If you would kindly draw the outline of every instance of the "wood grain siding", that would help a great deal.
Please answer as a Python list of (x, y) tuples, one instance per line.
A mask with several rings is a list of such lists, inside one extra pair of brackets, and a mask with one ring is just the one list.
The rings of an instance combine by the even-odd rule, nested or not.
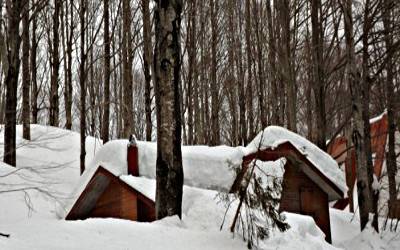
[(290, 162), (302, 165), (304, 170), (312, 179), (320, 185), (329, 196), (329, 200), (336, 200), (344, 197), (344, 195), (342, 190), (334, 183), (322, 173), (320, 169), (319, 169), (310, 162), (305, 155), (298, 151), (298, 149), (289, 142), (285, 142), (274, 148), (269, 148), (247, 155), (243, 159), (242, 168), (235, 180), (231, 188), (230, 192), (232, 193), (236, 192), (239, 188), (242, 180), (252, 160), (257, 159), (263, 161), (275, 161), (282, 157), (286, 158)]
[(120, 184), (118, 179), (112, 179), (110, 183), (107, 188), (100, 197), (97, 202), (94, 209), (90, 212), (90, 217), (99, 217), (103, 218), (106, 217), (119, 218), (124, 219), (137, 220), (137, 197), (135, 193), (129, 190), (124, 186)]
[(99, 171), (91, 180), (86, 187), (84, 191), (80, 196), (74, 206), (69, 213), (66, 218), (67, 220), (84, 219), (89, 218), (89, 213), (93, 210), (96, 205), (97, 201), (99, 198), (99, 194), (103, 193), (110, 183), (110, 179), (108, 175), (103, 173)]
[(280, 211), (284, 211), (307, 215), (312, 216), (316, 223), (325, 234), (327, 242), (331, 242), (330, 221), (329, 215), (328, 198), (327, 194), (304, 173), (299, 166), (294, 166), (288, 162), (285, 166), (283, 189), (280, 205)]
[(151, 200), (133, 188), (122, 181), (104, 168), (99, 167), (71, 210), (65, 219), (69, 220), (84, 219), (96, 217), (99, 218), (117, 218), (145, 222), (150, 222), (155, 220), (155, 203)]

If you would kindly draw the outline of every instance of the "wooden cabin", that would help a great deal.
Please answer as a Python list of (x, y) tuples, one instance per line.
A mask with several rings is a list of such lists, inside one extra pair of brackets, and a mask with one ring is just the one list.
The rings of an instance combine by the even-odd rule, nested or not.
[[(250, 163), (254, 160), (269, 161), (275, 161), (283, 157), (286, 158), (285, 171), (283, 177), (283, 191), (281, 196), (280, 211), (284, 211), (312, 216), (316, 223), (325, 234), (327, 242), (331, 242), (331, 234), (328, 202), (343, 198), (344, 179), (332, 181), (332, 176), (322, 172), (330, 169), (326, 166), (338, 166), (332, 158), (305, 139), (282, 128), (283, 132), (296, 137), (298, 142), (300, 137), (307, 142), (299, 149), (299, 145), (292, 144), (290, 140), (279, 145), (260, 150), (254, 153), (247, 151), (238, 150), (242, 166), (241, 172), (236, 176), (227, 176), (228, 189), (234, 192), (238, 189)], [(149, 222), (155, 220), (155, 207), (154, 198), (149, 194), (142, 193), (137, 189), (142, 187), (126, 183), (125, 175), (139, 176), (138, 149), (135, 144), (129, 144), (127, 150), (127, 169), (114, 174), (107, 166), (100, 166), (95, 170), (89, 170), (84, 177), (81, 188), (75, 195), (75, 202), (69, 210), (65, 219), (69, 220), (84, 219), (92, 217), (110, 217)], [(325, 160), (316, 160), (304, 151), (306, 147), (311, 148), (312, 152)], [(317, 166), (312, 162), (326, 163), (323, 167)], [(223, 168), (227, 166), (219, 165), (223, 161), (218, 161), (218, 166)], [(210, 168), (215, 171), (219, 171), (219, 168)], [(231, 172), (227, 167), (226, 174)], [(332, 171), (340, 174), (340, 170)], [(283, 138), (273, 138), (279, 140)]]
[(232, 187), (231, 192), (235, 192), (239, 187), (243, 177), (247, 170), (249, 165), (253, 160), (270, 161), (275, 161), (283, 157), (286, 158), (285, 170), (283, 178), (283, 187), (280, 204), (280, 211), (284, 211), (312, 216), (316, 223), (325, 234), (326, 241), (331, 243), (331, 235), (329, 209), (329, 201), (336, 200), (344, 197), (343, 191), (334, 183), (329, 179), (302, 153), (289, 141), (272, 148), (268, 148), (246, 156), (243, 158), (242, 169)]
[[(341, 136), (334, 139), (328, 146), (328, 153), (336, 160), (338, 164), (343, 166), (345, 172), (346, 182), (348, 189), (348, 197), (337, 201), (334, 205), (335, 208), (344, 210), (350, 204), (350, 211), (354, 211), (353, 204), (353, 192), (356, 180), (357, 173), (356, 170), (356, 157), (354, 148), (348, 148), (348, 142), (346, 138)], [(387, 141), (388, 125), (387, 114), (385, 112), (380, 116), (370, 120), (371, 138), (371, 148), (373, 156), (373, 163), (374, 173), (379, 180), (381, 177), (385, 159), (386, 147)], [(393, 206), (394, 211), (389, 214), (397, 214), (398, 218), (400, 218), (400, 201), (397, 205)]]
[[(106, 218), (110, 217), (143, 222), (150, 222), (155, 220), (155, 202), (137, 190), (120, 179), (105, 167), (99, 166), (92, 176), (82, 192), (67, 215), (65, 220), (72, 220), (92, 218)], [(128, 145), (128, 174), (138, 176), (138, 151), (136, 145)]]
[(150, 222), (155, 220), (155, 205), (154, 201), (150, 199), (132, 187), (121, 180), (106, 169), (100, 166), (97, 170), (84, 190), (66, 217), (66, 220), (81, 220), (89, 218), (117, 218), (143, 222)]

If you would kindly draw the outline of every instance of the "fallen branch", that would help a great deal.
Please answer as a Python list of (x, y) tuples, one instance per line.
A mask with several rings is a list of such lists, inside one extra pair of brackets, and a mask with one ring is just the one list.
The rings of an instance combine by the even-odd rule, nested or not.
[(8, 238), (10, 237), (10, 234), (6, 234), (0, 233), (0, 236)]

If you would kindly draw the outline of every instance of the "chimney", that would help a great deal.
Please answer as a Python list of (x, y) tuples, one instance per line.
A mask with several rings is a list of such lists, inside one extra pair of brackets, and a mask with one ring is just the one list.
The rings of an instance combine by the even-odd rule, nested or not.
[(137, 176), (139, 176), (138, 154), (138, 149), (135, 136), (133, 135), (131, 135), (129, 139), (129, 142), (127, 146), (127, 153), (128, 175)]

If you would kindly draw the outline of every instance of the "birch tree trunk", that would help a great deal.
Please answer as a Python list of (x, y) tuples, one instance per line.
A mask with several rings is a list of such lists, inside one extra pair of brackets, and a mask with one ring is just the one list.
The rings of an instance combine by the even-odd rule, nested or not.
[(156, 196), (156, 218), (160, 219), (167, 216), (177, 215), (181, 218), (182, 209), (183, 175), (181, 145), (181, 126), (180, 93), (179, 93), (181, 61), (180, 35), (181, 15), (183, 4), (181, 0), (156, 0), (155, 13), (154, 12), (156, 41), (154, 53), (155, 92), (156, 96), (157, 122), (157, 152), (156, 173), (157, 177)]

